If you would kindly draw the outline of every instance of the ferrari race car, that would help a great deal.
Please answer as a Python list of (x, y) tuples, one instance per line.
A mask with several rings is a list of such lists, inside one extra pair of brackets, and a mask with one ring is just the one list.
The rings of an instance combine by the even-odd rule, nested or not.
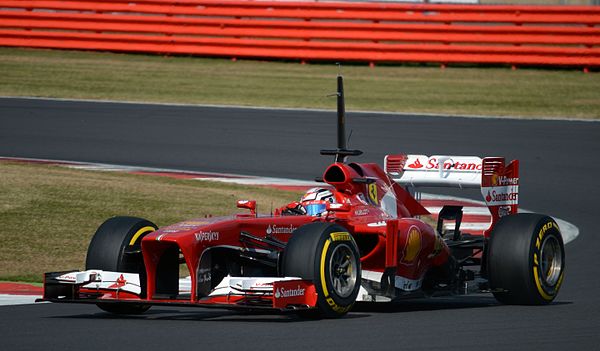
[[(43, 301), (66, 303), (91, 303), (108, 312), (123, 314), (142, 313), (154, 305), (192, 306), (258, 310), (288, 311), (311, 316), (340, 317), (350, 311), (356, 301), (382, 302), (408, 298), (490, 291), (500, 303), (536, 305), (550, 303), (556, 297), (564, 277), (565, 255), (561, 233), (557, 223), (547, 215), (517, 213), (519, 178), (517, 160), (507, 163), (500, 157), (427, 156), (419, 155), (387, 155), (384, 170), (374, 163), (349, 163), (346, 158), (362, 154), (357, 150), (347, 150), (344, 128), (344, 98), (342, 77), (338, 75), (338, 144), (336, 150), (321, 150), (321, 154), (334, 156), (335, 160), (319, 179), (331, 193), (330, 200), (319, 204), (323, 211), (310, 211), (295, 202), (269, 215), (257, 214), (255, 201), (238, 201), (237, 206), (247, 212), (226, 217), (194, 219), (160, 228), (148, 220), (131, 217), (111, 217), (99, 227), (88, 248), (85, 271), (54, 272), (45, 274)], [(417, 199), (420, 186), (479, 187), (492, 217), (489, 229), (477, 235), (461, 230), (462, 207), (452, 203), (441, 208), (435, 228), (420, 218), (430, 214)]]

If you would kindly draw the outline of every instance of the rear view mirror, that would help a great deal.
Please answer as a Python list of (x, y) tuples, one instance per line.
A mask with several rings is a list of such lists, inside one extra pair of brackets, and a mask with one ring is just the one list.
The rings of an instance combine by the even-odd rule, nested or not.
[(237, 202), (237, 206), (238, 208), (242, 208), (249, 209), (252, 215), (256, 215), (256, 201), (254, 200), (238, 200)]

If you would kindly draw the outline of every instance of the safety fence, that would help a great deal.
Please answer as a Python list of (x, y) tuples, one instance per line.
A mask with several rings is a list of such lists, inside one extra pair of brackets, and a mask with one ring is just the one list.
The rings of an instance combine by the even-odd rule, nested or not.
[(221, 0), (101, 0), (47, 1), (0, 0), (0, 46), (95, 50), (168, 54), (183, 54), (237, 58), (259, 58), (307, 61), (354, 61), (374, 63), (383, 62), (429, 62), (444, 65), (452, 63), (570, 66), (587, 68), (600, 66), (600, 6), (518, 6), (421, 4), (289, 1)]

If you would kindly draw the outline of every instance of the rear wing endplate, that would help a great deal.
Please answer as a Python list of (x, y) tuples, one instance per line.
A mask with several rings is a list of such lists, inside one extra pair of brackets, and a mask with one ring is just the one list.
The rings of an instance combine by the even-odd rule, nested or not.
[(488, 157), (482, 158), (475, 156), (458, 156), (436, 155), (432, 156), (420, 155), (387, 155), (384, 160), (384, 170), (395, 182), (408, 188), (435, 187), (480, 188), (484, 200), (492, 216), (492, 222), (490, 228), (484, 233), (487, 237), (499, 218), (507, 215), (517, 213), (518, 209), (519, 167), (519, 160), (514, 160), (506, 165), (504, 157)]

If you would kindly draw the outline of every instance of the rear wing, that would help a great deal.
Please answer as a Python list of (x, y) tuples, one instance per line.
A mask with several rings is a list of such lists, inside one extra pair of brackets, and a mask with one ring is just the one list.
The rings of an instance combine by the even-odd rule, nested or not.
[(433, 187), (480, 188), (484, 200), (492, 216), (492, 220), (490, 228), (484, 232), (487, 237), (500, 217), (518, 212), (519, 168), (519, 160), (514, 160), (506, 165), (504, 157), (487, 157), (482, 159), (475, 156), (452, 156), (436, 155), (432, 156), (420, 155), (386, 155), (384, 162), (384, 170), (395, 182), (408, 188)]

